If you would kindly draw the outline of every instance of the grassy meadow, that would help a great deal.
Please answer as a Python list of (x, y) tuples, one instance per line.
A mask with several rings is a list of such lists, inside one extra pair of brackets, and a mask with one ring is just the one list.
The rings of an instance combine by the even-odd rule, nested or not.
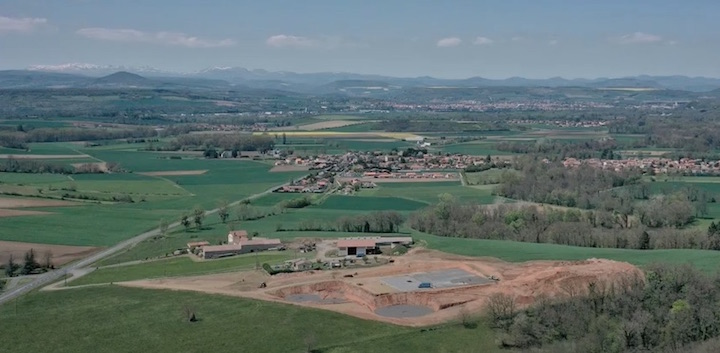
[[(483, 321), (475, 329), (467, 329), (457, 323), (438, 326), (432, 331), (364, 320), (325, 310), (239, 298), (190, 292), (128, 288), (113, 285), (48, 292), (34, 292), (0, 308), (4, 345), (19, 353), (46, 351), (50, 341), (54, 352), (96, 352), (101, 351), (124, 352), (150, 351), (155, 352), (203, 352), (214, 351), (275, 352), (305, 352), (310, 341), (315, 352), (336, 353), (382, 353), (415, 351), (434, 352), (499, 352), (491, 331)], [(185, 308), (191, 308), (199, 320), (192, 324), (185, 319)], [(43, 340), (37, 339), (37, 332), (43, 332)]]
[[(188, 256), (176, 257), (158, 260), (132, 265), (102, 268), (95, 271), (74, 281), (68, 283), (69, 286), (127, 281), (142, 279), (181, 276), (201, 275), (222, 272), (229, 272), (255, 269), (256, 265), (266, 263), (274, 264), (298, 257), (291, 251), (277, 251), (243, 255), (207, 261), (192, 259)], [(309, 256), (313, 254), (305, 254)]]
[[(269, 172), (272, 165), (254, 161), (241, 160), (169, 159), (167, 154), (109, 149), (79, 148), (80, 153), (86, 153), (97, 160), (117, 162), (132, 173), (86, 175), (71, 175), (0, 173), (0, 192), (31, 196), (38, 201), (42, 198), (69, 199), (84, 197), (92, 198), (71, 207), (39, 208), (32, 209), (52, 213), (47, 215), (0, 218), (0, 240), (9, 240), (55, 244), (108, 246), (138, 234), (143, 231), (157, 227), (161, 219), (175, 220), (196, 206), (206, 209), (216, 208), (221, 201), (236, 201), (278, 185), (305, 174), (305, 172)], [(178, 171), (199, 170), (207, 172), (199, 175), (152, 176), (137, 174), (143, 172)], [(113, 197), (131, 197), (133, 202), (109, 202)], [(42, 148), (50, 151), (49, 145)], [(57, 148), (64, 148), (61, 143)]]

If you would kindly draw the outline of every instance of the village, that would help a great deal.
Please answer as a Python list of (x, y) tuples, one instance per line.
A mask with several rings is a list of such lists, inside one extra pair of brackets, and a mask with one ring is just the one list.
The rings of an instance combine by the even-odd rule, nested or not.
[(386, 153), (376, 152), (351, 152), (341, 155), (321, 155), (313, 157), (290, 157), (276, 161), (275, 168), (303, 167), (307, 170), (321, 170), (317, 175), (307, 177), (277, 188), (274, 192), (287, 193), (322, 193), (326, 191), (336, 182), (340, 185), (350, 185), (351, 187), (370, 188), (376, 187), (376, 182), (400, 181), (459, 181), (460, 177), (457, 171), (472, 166), (481, 165), (487, 163), (487, 156), (475, 156), (458, 154), (448, 155), (434, 155), (415, 150)]
[(653, 175), (666, 174), (699, 175), (720, 175), (720, 161), (688, 158), (673, 159), (658, 157), (648, 157), (646, 158), (610, 159), (602, 159), (594, 158), (581, 160), (573, 158), (568, 158), (563, 161), (564, 167), (577, 167), (585, 165), (601, 169), (619, 171), (631, 169), (639, 169), (645, 173)]

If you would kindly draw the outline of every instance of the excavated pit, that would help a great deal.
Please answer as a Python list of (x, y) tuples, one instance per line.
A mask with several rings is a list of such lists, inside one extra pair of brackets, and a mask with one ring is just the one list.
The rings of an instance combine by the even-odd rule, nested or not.
[(422, 306), (416, 305), (394, 305), (390, 306), (376, 309), (374, 313), (380, 316), (394, 318), (409, 318), (425, 316), (434, 312), (434, 310), (430, 308)]

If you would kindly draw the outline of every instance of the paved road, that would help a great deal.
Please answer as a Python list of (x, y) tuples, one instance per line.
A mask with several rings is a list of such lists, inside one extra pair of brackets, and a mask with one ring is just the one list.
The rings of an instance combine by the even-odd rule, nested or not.
[[(0, 294), (0, 305), (1, 305), (37, 288), (40, 288), (52, 282), (59, 280), (63, 275), (91, 265), (124, 249), (135, 245), (147, 239), (160, 234), (160, 229), (156, 228), (136, 236), (90, 256), (59, 269), (54, 270), (41, 275), (37, 275), (33, 281), (16, 287)], [(252, 195), (244, 199), (231, 203), (230, 206), (235, 206), (246, 200), (250, 200), (255, 199), (270, 193), (280, 186), (288, 185), (288, 183), (272, 187), (272, 188), (257, 194)], [(168, 228), (180, 227), (180, 222), (173, 222)], [(218, 212), (218, 208), (205, 212), (208, 215)], [(75, 272), (83, 275), (90, 272)]]

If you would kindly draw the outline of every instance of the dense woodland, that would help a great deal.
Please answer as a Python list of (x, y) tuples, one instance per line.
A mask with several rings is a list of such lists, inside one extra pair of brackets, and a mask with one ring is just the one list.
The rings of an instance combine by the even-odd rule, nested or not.
[(285, 228), (282, 224), (278, 224), (276, 231), (329, 231), (346, 232), (369, 233), (396, 233), (400, 231), (400, 227), (406, 219), (400, 213), (392, 211), (379, 211), (366, 214), (362, 214), (354, 216), (344, 216), (334, 221), (323, 221), (311, 219), (304, 220), (298, 224), (297, 229), (293, 229)]
[(188, 134), (179, 136), (165, 149), (172, 150), (195, 150), (199, 149), (206, 150), (214, 149), (236, 151), (255, 151), (266, 152), (273, 149), (275, 143), (273, 137), (269, 135), (231, 134)]
[(540, 298), (529, 308), (519, 311), (513, 299), (502, 294), (490, 298), (487, 308), (492, 324), (499, 333), (499, 345), (508, 348), (517, 348), (529, 352), (565, 353), (576, 352), (618, 353), (681, 352), (716, 352), (720, 350), (720, 305), (720, 277), (706, 275), (689, 266), (677, 266), (653, 265), (646, 270), (646, 278), (617, 278), (614, 284), (592, 283), (586, 288), (580, 288), (570, 285), (566, 286), (566, 299)]
[(517, 204), (491, 205), (463, 204), (450, 198), (446, 197), (435, 206), (411, 214), (407, 222), (411, 228), (440, 236), (519, 241), (523, 242), (544, 243), (589, 247), (636, 249), (671, 249), (686, 248), (719, 250), (720, 232), (711, 232), (698, 229), (679, 229), (671, 224), (655, 227), (649, 227), (635, 220), (633, 216), (627, 217), (610, 211), (600, 210), (583, 211), (576, 209), (564, 209), (555, 207)]
[(715, 196), (691, 186), (662, 193), (653, 193), (648, 182), (642, 181), (640, 173), (635, 171), (619, 172), (601, 170), (589, 167), (566, 168), (560, 164), (525, 157), (515, 164), (516, 171), (508, 170), (502, 172), (501, 182), (496, 189), (497, 194), (520, 202), (491, 205), (462, 203), (450, 195), (441, 195), (438, 204), (412, 214), (408, 220), (409, 226), (421, 231), (443, 236), (506, 240), (579, 246), (639, 249), (664, 249), (687, 248), (720, 250), (720, 227), (705, 230), (688, 227), (697, 218), (708, 214), (708, 204), (715, 201)]

